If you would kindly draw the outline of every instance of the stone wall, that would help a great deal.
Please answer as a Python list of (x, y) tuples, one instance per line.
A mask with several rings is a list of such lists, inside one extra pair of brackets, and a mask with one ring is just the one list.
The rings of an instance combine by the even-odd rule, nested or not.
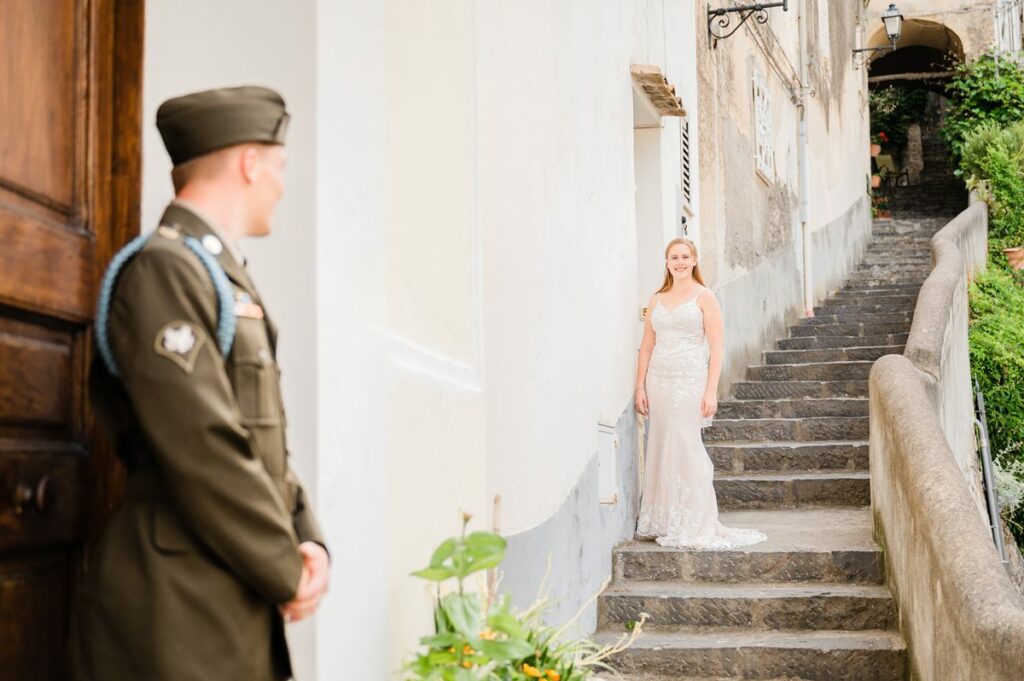
[(974, 204), (938, 233), (932, 240), (934, 270), (921, 289), (905, 354), (886, 356), (876, 362), (870, 374), (870, 455), (872, 511), (876, 538), (884, 549), (887, 578), (898, 602), (900, 627), (908, 643), (914, 677), (925, 681), (1017, 679), (1024, 664), (1024, 603), (998, 557), (976, 487), (976, 462), (969, 424), (973, 413), (967, 353), (967, 283), (971, 274), (984, 264), (988, 217), (983, 204)]
[[(967, 341), (968, 314), (967, 295), (969, 283), (977, 271), (984, 268), (987, 256), (987, 208), (983, 202), (976, 202), (936, 234), (932, 240), (933, 270), (921, 288), (910, 334), (904, 354), (925, 375), (937, 404), (940, 422), (954, 457), (975, 498), (981, 499), (979, 473), (974, 440), (973, 414), (974, 410)], [(979, 513), (985, 514), (984, 505), (979, 502)]]

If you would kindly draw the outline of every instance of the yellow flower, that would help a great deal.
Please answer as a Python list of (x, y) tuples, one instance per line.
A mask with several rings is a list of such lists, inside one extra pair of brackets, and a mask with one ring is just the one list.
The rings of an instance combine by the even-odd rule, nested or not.
[(462, 662), (462, 666), (467, 669), (472, 668), (474, 663), (470, 660), (466, 660)]
[(454, 647), (450, 647), (448, 650), (448, 652), (453, 654), (455, 653), (455, 649)]
[(533, 667), (527, 663), (523, 663), (523, 672), (528, 676), (532, 678), (542, 678), (542, 673), (538, 669)]
[(476, 651), (471, 648), (468, 644), (465, 644), (463, 650), (463, 654), (466, 655), (475, 655)]
[(497, 637), (497, 633), (488, 628), (482, 631), (481, 631), (479, 635), (481, 639), (488, 640), (495, 640)]
[(548, 681), (561, 681), (561, 676), (557, 671), (553, 670), (547, 670), (546, 675)]

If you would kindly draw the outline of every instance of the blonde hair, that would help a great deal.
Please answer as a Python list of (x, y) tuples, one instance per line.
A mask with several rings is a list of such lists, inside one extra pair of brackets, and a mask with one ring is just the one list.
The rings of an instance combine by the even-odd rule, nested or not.
[[(700, 285), (705, 285), (699, 266), (696, 262), (697, 260), (697, 249), (693, 241), (685, 238), (676, 238), (669, 242), (665, 250), (665, 259), (667, 260), (670, 251), (675, 245), (683, 244), (687, 246), (690, 250), (695, 263), (692, 272), (693, 277)], [(658, 292), (659, 293), (667, 291), (671, 289), (673, 282), (673, 277), (666, 263), (665, 272), (665, 277), (663, 285)]]

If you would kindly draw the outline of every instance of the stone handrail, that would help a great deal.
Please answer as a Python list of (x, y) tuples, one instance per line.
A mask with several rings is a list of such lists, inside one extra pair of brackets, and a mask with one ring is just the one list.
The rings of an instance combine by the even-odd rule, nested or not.
[(899, 606), (901, 630), (907, 640), (913, 677), (926, 681), (1019, 679), (1024, 665), (1024, 601), (1016, 592), (996, 553), (972, 472), (977, 470), (972, 431), (973, 407), (967, 344), (967, 285), (973, 273), (985, 265), (988, 217), (983, 203), (975, 203), (932, 238), (933, 270), (920, 291), (905, 354), (884, 356), (873, 365), (870, 376), (870, 445), (871, 499), (875, 537), (884, 549), (886, 576)]

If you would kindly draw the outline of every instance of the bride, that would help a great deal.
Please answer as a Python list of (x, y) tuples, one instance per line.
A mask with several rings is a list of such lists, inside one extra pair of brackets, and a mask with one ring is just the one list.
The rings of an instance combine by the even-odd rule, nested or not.
[(654, 537), (661, 546), (701, 549), (726, 549), (750, 545), (768, 538), (759, 530), (724, 527), (720, 522), (713, 483), (714, 467), (701, 439), (701, 428), (709, 426), (717, 408), (717, 390), (721, 369), (723, 345), (722, 312), (712, 292), (704, 286), (693, 241), (675, 238), (666, 248), (666, 272), (663, 286), (649, 301), (638, 362), (634, 407), (642, 415), (651, 417), (637, 536)]

